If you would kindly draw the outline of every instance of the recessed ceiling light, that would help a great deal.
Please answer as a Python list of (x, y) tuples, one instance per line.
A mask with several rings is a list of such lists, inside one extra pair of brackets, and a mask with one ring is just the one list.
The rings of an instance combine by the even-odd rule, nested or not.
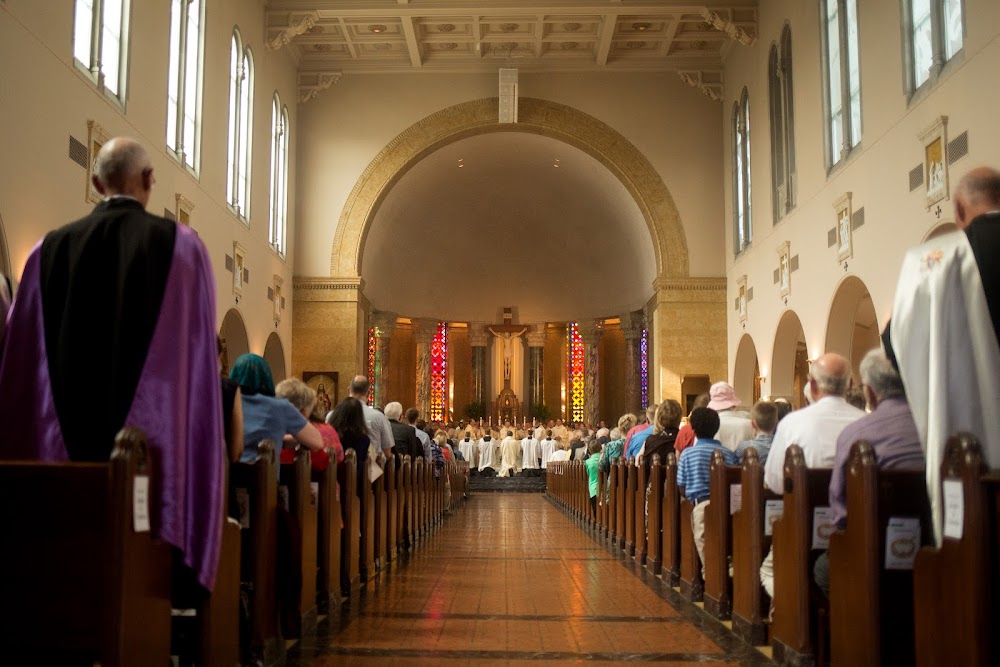
[(369, 28), (370, 32), (378, 34), (386, 31), (386, 26), (381, 24), (370, 25)]

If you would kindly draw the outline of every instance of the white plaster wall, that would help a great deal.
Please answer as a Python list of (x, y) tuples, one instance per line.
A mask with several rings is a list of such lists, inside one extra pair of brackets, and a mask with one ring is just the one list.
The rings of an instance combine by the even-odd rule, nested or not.
[[(693, 276), (721, 276), (724, 270), (723, 241), (723, 203), (719, 195), (723, 138), (718, 131), (722, 107), (680, 81), (675, 74), (594, 73), (520, 74), (520, 94), (565, 104), (596, 117), (623, 135), (647, 157), (663, 179), (678, 208), (687, 240)], [(343, 205), (362, 172), (387, 143), (410, 126), (437, 111), (464, 102), (497, 95), (497, 77), (493, 74), (411, 74), (403, 75), (349, 75), (300, 109), (302, 141), (299, 148), (298, 218), (304, 223), (298, 228), (295, 271), (296, 275), (329, 276), (332, 241)]]
[[(909, 104), (904, 86), (900, 1), (859, 2), (859, 19), (863, 141), (847, 161), (828, 174), (825, 166), (819, 3), (775, 0), (760, 4), (760, 39), (752, 49), (737, 46), (727, 62), (725, 111), (722, 122), (726, 223), (725, 259), (729, 284), (729, 369), (733, 377), (737, 347), (744, 332), (753, 336), (763, 376), (770, 374), (776, 327), (785, 308), (795, 310), (802, 322), (811, 359), (824, 352), (829, 313), (838, 286), (847, 274), (859, 276), (871, 293), (880, 329), (889, 317), (899, 268), (905, 249), (921, 242), (930, 230), (953, 217), (951, 201), (941, 202), (941, 219), (924, 206), (923, 188), (909, 192), (908, 172), (923, 161), (923, 148), (917, 136), (940, 115), (949, 116), (948, 139), (969, 131), (970, 153), (950, 167), (952, 187), (965, 172), (982, 163), (1000, 167), (1000, 135), (994, 111), (1000, 103), (1000, 89), (995, 85), (1000, 56), (1000, 5), (993, 0), (965, 0), (967, 36), (963, 53), (948, 65), (935, 88)], [(767, 64), (770, 45), (777, 40), (786, 21), (791, 24), (793, 43), (795, 124), (798, 177), (797, 208), (776, 225), (772, 224), (770, 184), (770, 144), (767, 99)], [(732, 252), (731, 108), (746, 85), (750, 93), (754, 230), (752, 247), (736, 259)], [(846, 269), (837, 261), (836, 248), (827, 248), (827, 232), (835, 223), (833, 204), (845, 192), (852, 192), (854, 209), (865, 206), (865, 224), (853, 233), (854, 255)], [(777, 246), (789, 240), (792, 255), (800, 255), (800, 269), (792, 274), (791, 294), (786, 307), (771, 274), (778, 265)], [(737, 280), (744, 274), (754, 293), (744, 330), (734, 308)], [(770, 387), (765, 383), (761, 393), (770, 394)]]
[[(169, 3), (132, 0), (129, 90), (125, 111), (102, 95), (72, 62), (73, 0), (8, 0), (0, 6), (0, 147), (0, 215), (5, 229), (15, 281), (19, 278), (29, 251), (49, 231), (87, 214), (93, 206), (85, 201), (86, 171), (68, 158), (69, 136), (87, 143), (87, 121), (94, 119), (112, 135), (130, 135), (142, 141), (151, 155), (156, 181), (148, 210), (158, 214), (175, 209), (176, 192), (193, 202), (192, 225), (206, 245), (216, 274), (218, 323), (235, 301), (224, 259), (237, 240), (246, 248), (250, 282), (237, 306), (247, 324), (251, 351), (262, 354), (269, 334), (275, 329), (267, 288), (276, 274), (283, 278), (287, 306), (277, 331), (283, 343), (286, 365), (290, 368), (292, 252), (283, 260), (267, 246), (269, 195), (271, 99), (276, 89), (289, 110), (291, 130), (289, 188), (294, 193), (297, 118), (295, 65), (285, 53), (268, 52), (263, 43), (264, 0), (209, 0), (206, 11), (205, 59), (200, 177), (190, 176), (167, 152), (165, 142), (169, 23)], [(254, 55), (255, 71), (251, 219), (249, 230), (226, 209), (226, 169), (230, 35), (237, 24)], [(289, 241), (295, 238), (295, 210), (289, 205)]]

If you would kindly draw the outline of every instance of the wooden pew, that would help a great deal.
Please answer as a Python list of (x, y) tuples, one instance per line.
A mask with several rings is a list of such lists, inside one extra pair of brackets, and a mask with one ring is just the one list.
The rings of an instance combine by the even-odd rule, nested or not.
[(278, 521), (277, 506), (278, 484), (278, 465), (276, 447), (269, 441), (262, 441), (258, 447), (258, 459), (253, 462), (232, 464), (229, 484), (235, 489), (241, 520), (241, 582), (249, 594), (249, 613), (248, 640), (243, 642), (247, 654), (244, 663), (257, 658), (268, 665), (284, 657), (285, 646), (279, 630), (277, 595), (277, 551)]
[(752, 645), (764, 645), (768, 642), (767, 619), (771, 600), (762, 587), (760, 579), (760, 566), (771, 546), (771, 536), (765, 525), (765, 506), (768, 501), (781, 501), (781, 497), (766, 489), (763, 482), (763, 470), (757, 449), (749, 448), (744, 453), (741, 468), (742, 505), (733, 517), (733, 606), (732, 615), (733, 631), (741, 638)]
[(704, 601), (706, 611), (719, 620), (730, 620), (732, 611), (732, 580), (729, 575), (729, 564), (732, 553), (732, 536), (733, 530), (731, 508), (731, 489), (733, 485), (741, 489), (741, 467), (726, 466), (722, 451), (716, 450), (713, 454), (710, 466), (710, 491), (711, 501), (706, 509), (705, 518), (705, 556)]
[(625, 526), (625, 539), (623, 547), (627, 556), (635, 556), (636, 513), (637, 479), (636, 473), (637, 471), (634, 459), (629, 459), (625, 464), (625, 475), (626, 483), (624, 496)]
[[(875, 453), (868, 441), (858, 441), (851, 447), (846, 470), (847, 529), (832, 534), (829, 547), (831, 655), (833, 664), (914, 664), (913, 577), (910, 569), (885, 569), (887, 546), (899, 555), (904, 555), (908, 546), (914, 556), (921, 545), (933, 542), (925, 470), (879, 470)], [(919, 519), (921, 532), (910, 545), (886, 545), (889, 520), (896, 517)]]
[(282, 628), (285, 637), (298, 638), (315, 627), (317, 620), (316, 595), (317, 550), (317, 508), (311, 492), (311, 456), (308, 450), (301, 447), (296, 450), (294, 463), (280, 465), (282, 484), (278, 493), (288, 499), (286, 509), (291, 519), (290, 534), (293, 544), (286, 545), (294, 560), (287, 563), (288, 571), (280, 574), (287, 577), (291, 587), (282, 601)]
[(613, 464), (617, 469), (618, 473), (617, 478), (618, 482), (616, 490), (616, 499), (615, 503), (616, 511), (616, 515), (617, 541), (613, 542), (613, 546), (618, 549), (624, 549), (626, 541), (626, 533), (627, 529), (626, 512), (627, 466), (623, 458), (619, 458)]
[(413, 480), (412, 484), (413, 488), (413, 539), (414, 543), (420, 542), (424, 536), (423, 530), (424, 492), (424, 485), (425, 481), (424, 470), (425, 461), (423, 457), (417, 457), (412, 466)]
[(659, 455), (655, 454), (652, 460), (650, 470), (650, 493), (648, 498), (647, 541), (648, 556), (646, 562), (646, 567), (654, 576), (660, 573), (663, 561), (662, 525), (663, 509), (662, 505), (664, 476), (663, 469)]
[[(135, 479), (144, 476), (155, 482), (154, 462), (142, 432), (128, 427), (118, 433), (109, 463), (74, 463), (0, 462), (0, 497), (5, 545), (0, 554), (5, 579), (0, 600), (0, 634), (4, 659), (9, 664), (32, 664), (98, 660), (104, 665), (165, 664), (169, 661), (171, 633), (171, 578), (172, 556), (170, 546), (152, 538), (150, 532), (134, 532)], [(154, 500), (154, 488), (147, 497)]]
[(375, 497), (368, 464), (367, 461), (361, 464), (362, 468), (360, 495), (360, 513), (359, 572), (361, 583), (366, 584), (375, 578), (376, 574), (375, 557), (375, 525), (376, 521), (375, 504)]
[(343, 528), (341, 532), (341, 573), (340, 577), (342, 594), (347, 597), (355, 596), (360, 585), (359, 565), (360, 561), (360, 501), (357, 494), (357, 457), (354, 449), (346, 449), (344, 461), (338, 465), (338, 479), (341, 492), (341, 507), (343, 515)]
[(815, 597), (817, 593), (813, 580), (813, 569), (816, 557), (822, 552), (811, 549), (813, 532), (813, 512), (815, 508), (827, 506), (831, 469), (810, 469), (806, 467), (801, 449), (796, 444), (787, 448), (784, 465), (784, 513), (773, 525), (774, 602), (774, 621), (771, 627), (771, 640), (775, 662), (787, 664), (799, 664), (815, 660), (817, 626)]
[(379, 452), (377, 460), (383, 471), (382, 475), (373, 483), (374, 511), (373, 554), (376, 573), (384, 570), (386, 566), (385, 558), (386, 536), (388, 521), (388, 508), (387, 504), (388, 498), (386, 491), (386, 461), (383, 453)]
[(340, 579), (341, 565), (341, 523), (343, 519), (341, 505), (341, 491), (337, 482), (337, 466), (332, 450), (327, 450), (332, 462), (322, 473), (312, 468), (312, 482), (318, 486), (317, 501), (317, 578), (316, 591), (318, 612), (326, 614), (342, 600)]
[(661, 530), (662, 544), (661, 551), (663, 561), (661, 571), (664, 582), (673, 587), (679, 586), (681, 569), (680, 524), (680, 491), (677, 485), (677, 457), (675, 452), (668, 452), (663, 470), (664, 478), (664, 487), (661, 512)]
[(396, 469), (396, 458), (394, 454), (390, 459), (385, 462), (383, 479), (385, 487), (386, 519), (383, 550), (385, 561), (384, 567), (390, 564), (398, 558), (399, 528), (399, 479)]
[(612, 544), (616, 544), (618, 539), (618, 533), (620, 529), (620, 525), (618, 521), (618, 505), (619, 468), (616, 461), (612, 461), (610, 465), (608, 481), (607, 512), (608, 528), (607, 533), (607, 540)]
[(414, 539), (414, 513), (413, 509), (414, 493), (413, 485), (414, 481), (413, 463), (408, 455), (403, 455), (400, 469), (403, 488), (402, 503), (401, 540), (401, 551), (405, 552), (411, 549)]
[(648, 481), (647, 466), (636, 464), (636, 484), (634, 510), (635, 522), (635, 560), (641, 565), (645, 565), (647, 554), (646, 496)]
[(677, 487), (681, 497), (680, 503), (678, 527), (680, 551), (680, 581), (679, 585), (681, 593), (694, 602), (699, 602), (703, 600), (704, 592), (704, 584), (702, 574), (702, 565), (694, 542), (691, 521), (693, 507), (684, 494), (684, 487)]
[(604, 472), (599, 470), (598, 475), (597, 517), (599, 538), (603, 540), (607, 538), (608, 530), (608, 504), (606, 500), (606, 494), (608, 481)]
[(962, 503), (961, 537), (945, 537), (938, 548), (925, 547), (918, 552), (914, 569), (915, 645), (917, 665), (993, 665), (1000, 659), (997, 630), (1000, 625), (997, 561), (1000, 551), (998, 521), (1000, 514), (1000, 471), (987, 469), (980, 444), (973, 435), (962, 433), (948, 439), (940, 469), (940, 481), (960, 484)]
[(223, 525), (220, 558), (213, 592), (197, 611), (198, 621), (198, 665), (237, 665), (240, 660), (239, 631), (240, 615), (240, 523), (226, 516)]

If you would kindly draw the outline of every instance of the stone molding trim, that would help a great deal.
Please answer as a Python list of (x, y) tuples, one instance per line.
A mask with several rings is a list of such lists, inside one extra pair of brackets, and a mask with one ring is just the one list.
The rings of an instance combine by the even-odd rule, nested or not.
[(351, 278), (305, 277), (294, 277), (293, 282), (293, 301), (328, 302), (356, 302), (363, 306), (367, 312), (369, 305), (363, 294), (365, 284), (363, 279), (357, 277)]
[(519, 118), (516, 124), (498, 124), (498, 98), (493, 97), (462, 103), (434, 113), (405, 130), (386, 145), (362, 173), (347, 199), (338, 222), (332, 246), (330, 276), (360, 276), (365, 241), (373, 219), (381, 203), (401, 177), (424, 157), (444, 146), (464, 138), (494, 132), (511, 131), (533, 133), (558, 140), (580, 149), (597, 160), (619, 179), (636, 202), (646, 221), (652, 241), (658, 275), (679, 278), (689, 275), (688, 249), (680, 217), (671, 195), (660, 175), (646, 157), (630, 142), (612, 127), (592, 116), (569, 106), (535, 98), (520, 98), (519, 103)]
[(726, 282), (726, 278), (722, 277), (718, 278), (704, 277), (705, 278), (692, 277), (679, 279), (664, 277), (661, 276), (654, 281), (653, 286), (655, 290), (684, 291), (718, 291), (725, 292), (727, 288)]

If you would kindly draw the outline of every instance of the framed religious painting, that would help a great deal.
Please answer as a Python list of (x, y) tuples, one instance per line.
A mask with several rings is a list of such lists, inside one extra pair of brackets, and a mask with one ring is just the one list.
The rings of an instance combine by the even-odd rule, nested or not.
[(846, 261), (853, 256), (852, 220), (852, 192), (847, 192), (836, 201), (833, 206), (836, 216), (836, 243), (838, 262)]
[(273, 318), (277, 326), (281, 319), (281, 312), (283, 309), (283, 298), (282, 290), (283, 280), (279, 275), (274, 275), (272, 291), (273, 295)]
[(947, 116), (940, 116), (926, 129), (919, 135), (923, 147), (925, 195), (925, 206), (929, 209), (935, 204), (950, 197), (950, 184), (948, 171), (947, 148)]
[(790, 294), (790, 242), (786, 241), (777, 248), (777, 252), (779, 259), (779, 278), (778, 282), (781, 297), (788, 297)]
[(180, 193), (175, 193), (175, 215), (177, 222), (190, 227), (191, 221), (191, 215), (194, 208), (194, 204)]
[(96, 120), (89, 120), (87, 124), (88, 126), (88, 143), (87, 147), (88, 151), (87, 171), (86, 198), (87, 202), (96, 204), (103, 201), (103, 197), (96, 189), (93, 184), (94, 166), (96, 157), (100, 150), (106, 142), (111, 139), (108, 133)]
[(245, 272), (246, 268), (245, 249), (240, 243), (234, 241), (233, 256), (233, 293), (237, 298), (242, 296), (245, 283)]
[(324, 415), (328, 414), (338, 402), (338, 387), (339, 373), (332, 371), (304, 371), (302, 376), (303, 382), (315, 391), (317, 395), (317, 404)]
[(747, 319), (747, 279), (745, 274), (737, 280), (737, 296), (736, 307), (740, 323), (745, 323)]

